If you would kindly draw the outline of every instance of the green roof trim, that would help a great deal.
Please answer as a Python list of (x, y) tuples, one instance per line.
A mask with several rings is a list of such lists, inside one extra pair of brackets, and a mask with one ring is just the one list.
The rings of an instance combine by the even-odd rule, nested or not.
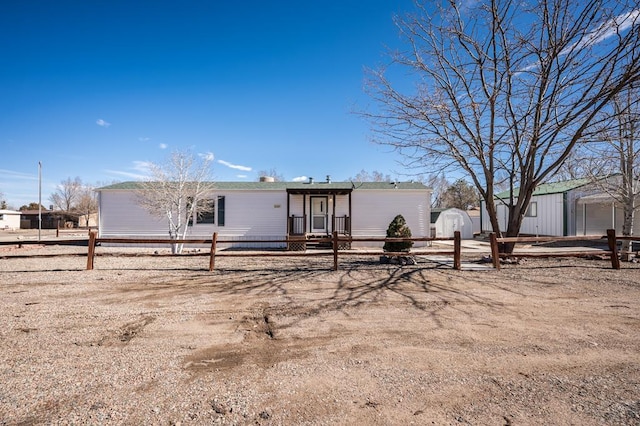
[[(592, 181), (586, 177), (581, 179), (576, 179), (558, 182), (545, 183), (538, 186), (534, 191), (532, 195), (536, 196), (541, 195), (564, 193), (576, 188), (586, 185)], [(511, 192), (507, 190), (495, 195), (495, 198), (502, 199), (509, 198)], [(519, 196), (519, 188), (514, 190), (514, 197)]]
[[(417, 182), (333, 182), (329, 183), (325, 182), (304, 183), (298, 182), (254, 182), (211, 182), (212, 187), (216, 190), (226, 191), (224, 190), (270, 190), (274, 191), (295, 190), (312, 190), (316, 191), (325, 189), (330, 191), (343, 190), (391, 190), (395, 189), (408, 190), (430, 190), (423, 183)], [(128, 181), (97, 188), (97, 191), (120, 190), (134, 190), (141, 189), (141, 182), (133, 181)]]

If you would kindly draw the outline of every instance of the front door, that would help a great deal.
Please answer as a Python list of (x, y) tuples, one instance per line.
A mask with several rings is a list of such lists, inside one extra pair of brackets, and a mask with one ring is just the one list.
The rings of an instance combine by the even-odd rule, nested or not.
[(327, 233), (328, 213), (328, 197), (317, 197), (313, 196), (315, 197), (311, 197), (311, 233)]

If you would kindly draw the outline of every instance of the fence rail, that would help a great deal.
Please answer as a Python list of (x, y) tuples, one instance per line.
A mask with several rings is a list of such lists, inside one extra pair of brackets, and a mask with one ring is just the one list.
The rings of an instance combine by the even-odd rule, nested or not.
[[(252, 243), (261, 244), (284, 243), (300, 243), (300, 238), (270, 239), (219, 239), (216, 232), (209, 238), (171, 239), (105, 238), (98, 238), (96, 229), (89, 229), (89, 238), (79, 239), (69, 238), (49, 240), (30, 240), (0, 241), (0, 245), (16, 245), (20, 246), (33, 244), (44, 245), (67, 245), (88, 246), (87, 259), (87, 270), (93, 269), (97, 245), (102, 243), (125, 244), (187, 244), (210, 245), (209, 260), (209, 270), (214, 271), (216, 257), (274, 257), (333, 256), (333, 269), (337, 271), (339, 264), (339, 254), (347, 254), (367, 256), (396, 255), (408, 255), (406, 252), (394, 253), (384, 252), (380, 250), (360, 250), (356, 252), (347, 252), (347, 248), (356, 242), (400, 242), (409, 241), (418, 242), (453, 241), (453, 249), (436, 250), (432, 249), (425, 250), (413, 249), (410, 255), (453, 255), (453, 268), (461, 270), (461, 243), (458, 231), (453, 238), (429, 237), (405, 238), (370, 237), (355, 237), (341, 234), (337, 231), (330, 236), (312, 240), (319, 243), (324, 243), (329, 247), (325, 250), (317, 250), (300, 252), (294, 251), (218, 251), (219, 245)], [(500, 260), (504, 258), (517, 257), (583, 257), (597, 255), (609, 257), (613, 269), (621, 269), (618, 246), (619, 241), (629, 241), (640, 242), (640, 236), (617, 236), (611, 228), (605, 236), (532, 237), (527, 236), (511, 237), (497, 237), (495, 233), (490, 234), (490, 244), (491, 260), (495, 269), (500, 269)], [(502, 251), (504, 244), (539, 243), (606, 240), (608, 249), (585, 250), (543, 251), (528, 252), (524, 251), (510, 252)], [(197, 256), (206, 256), (206, 252)]]
[[(461, 269), (461, 242), (460, 233), (456, 231), (453, 238), (439, 238), (433, 237), (411, 238), (354, 237), (348, 236), (341, 236), (336, 230), (330, 237), (314, 240), (323, 243), (331, 243), (331, 252), (264, 252), (260, 253), (232, 252), (218, 253), (217, 249), (219, 244), (239, 243), (294, 243), (300, 241), (295, 239), (287, 239), (274, 240), (256, 239), (252, 240), (244, 239), (230, 239), (218, 240), (218, 234), (214, 233), (210, 239), (144, 239), (122, 238), (98, 238), (96, 231), (89, 233), (87, 260), (87, 270), (93, 270), (97, 244), (107, 243), (122, 244), (210, 244), (209, 265), (209, 271), (213, 271), (215, 267), (215, 260), (217, 256), (247, 256), (251, 257), (264, 256), (286, 256), (290, 257), (303, 256), (333, 255), (333, 270), (338, 270), (339, 261), (340, 243), (367, 242), (400, 242), (411, 241), (415, 242), (450, 241), (454, 242), (452, 250), (431, 250), (424, 252), (417, 250), (412, 251), (410, 255), (431, 254), (442, 254), (453, 255), (454, 259), (453, 265), (454, 269)], [(393, 256), (410, 254), (405, 252), (358, 251), (358, 255), (386, 255)]]
[[(612, 268), (619, 270), (620, 266), (619, 252), (617, 246), (618, 241), (640, 241), (640, 236), (616, 236), (614, 229), (608, 229), (605, 236), (598, 236), (536, 237), (497, 237), (495, 233), (490, 234), (491, 255), (493, 263), (494, 269), (500, 269), (500, 259), (512, 257), (570, 257), (585, 256), (597, 254), (603, 254), (609, 256), (611, 260)], [(607, 239), (607, 244), (608, 250), (573, 251), (553, 252), (530, 252), (506, 253), (500, 251), (501, 246), (506, 243), (535, 243), (556, 242), (579, 241), (602, 240)]]

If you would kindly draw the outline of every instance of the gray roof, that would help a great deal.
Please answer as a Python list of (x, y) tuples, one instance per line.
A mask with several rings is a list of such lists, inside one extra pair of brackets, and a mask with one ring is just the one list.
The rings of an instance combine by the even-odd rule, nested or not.
[[(415, 190), (431, 190), (421, 182), (333, 182), (329, 183), (325, 182), (304, 183), (298, 182), (255, 182), (211, 182), (212, 187), (217, 190), (281, 190), (303, 191), (308, 190), (319, 191), (323, 190), (332, 191), (367, 190), (384, 190), (388, 189)], [(118, 190), (132, 190), (141, 189), (141, 182), (133, 181), (129, 181), (98, 188), (97, 191)]]

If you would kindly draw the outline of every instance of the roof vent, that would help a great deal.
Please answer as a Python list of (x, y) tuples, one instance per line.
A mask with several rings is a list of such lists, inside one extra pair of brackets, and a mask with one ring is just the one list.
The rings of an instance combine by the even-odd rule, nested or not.
[(275, 178), (271, 176), (261, 176), (259, 180), (261, 181), (259, 182), (275, 182)]
[(313, 184), (314, 183), (314, 179), (313, 177), (309, 177), (309, 181), (308, 182), (309, 184)]
[(326, 177), (326, 183), (329, 183), (330, 185), (331, 181), (331, 177), (332, 176), (328, 175)]

